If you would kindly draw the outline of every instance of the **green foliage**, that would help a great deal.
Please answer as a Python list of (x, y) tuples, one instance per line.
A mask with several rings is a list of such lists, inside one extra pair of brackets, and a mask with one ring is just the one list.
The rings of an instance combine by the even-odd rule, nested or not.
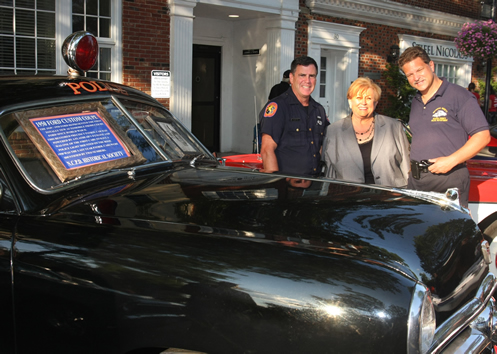
[(417, 90), (411, 87), (406, 77), (396, 64), (387, 64), (386, 66), (387, 70), (383, 74), (387, 84), (391, 88), (396, 91), (396, 95), (388, 94), (387, 99), (389, 103), (387, 108), (384, 110), (383, 114), (391, 117), (400, 119), (404, 122), (408, 123), (411, 105), (411, 101)]
[[(486, 80), (477, 79), (478, 83), (479, 90), (477, 90), (483, 100), (485, 96), (486, 88)], [(497, 91), (497, 81), (495, 77), (497, 73), (497, 67), (493, 67), (495, 68), (492, 68), (491, 82), (490, 83), (493, 88), (496, 93)]]

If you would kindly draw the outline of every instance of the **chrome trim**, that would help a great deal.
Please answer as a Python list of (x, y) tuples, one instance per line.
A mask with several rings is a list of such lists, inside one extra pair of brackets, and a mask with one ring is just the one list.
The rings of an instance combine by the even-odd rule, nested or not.
[(421, 327), (420, 320), (422, 313), (422, 309), (424, 300), (429, 294), (429, 290), (423, 285), (419, 283), (416, 283), (413, 293), (410, 306), (408, 320), (407, 354), (417, 354), (421, 352), (420, 343), (420, 335)]
[[(493, 293), (497, 288), (497, 280), (492, 273), (488, 273), (482, 282), (474, 298), (463, 306), (436, 329), (433, 343), (428, 353), (440, 353), (452, 341), (454, 341), (459, 338), (460, 334), (464, 332), (468, 326), (475, 324), (471, 322), (477, 321), (480, 315), (490, 306), (490, 312), (495, 314), (494, 302), (490, 301)], [(489, 336), (490, 332), (486, 335)]]
[(202, 156), (203, 155), (198, 155), (200, 156), (195, 156), (190, 162), (190, 164), (189, 162), (190, 167), (195, 168), (196, 166), (195, 167), (196, 160)]
[(484, 240), (481, 244), (482, 254), (486, 264), (491, 264), (492, 262), (490, 249), (490, 245), (488, 241)]
[(492, 334), (495, 332), (495, 323), (496, 325), (495, 316), (496, 315), (495, 308), (495, 301), (491, 298), (485, 309), (480, 314), (476, 320), (467, 328), (458, 335), (448, 346), (443, 349), (442, 353), (446, 354), (467, 353), (480, 353), (492, 343), (495, 339)]
[(126, 173), (128, 174), (128, 178), (134, 181), (135, 180), (136, 172), (134, 169), (132, 170), (130, 170)]
[(455, 192), (453, 188), (448, 189), (445, 193), (431, 192), (422, 191), (407, 189), (396, 188), (392, 188), (392, 190), (405, 195), (430, 202), (439, 205), (444, 209), (451, 209), (460, 211), (469, 215), (470, 214), (469, 209), (461, 206), (458, 197), (455, 201), (448, 198), (448, 195), (451, 195), (451, 193)]
[(460, 203), (459, 200), (459, 192), (458, 188), (450, 188), (446, 191), (445, 195), (447, 199), (455, 202)]

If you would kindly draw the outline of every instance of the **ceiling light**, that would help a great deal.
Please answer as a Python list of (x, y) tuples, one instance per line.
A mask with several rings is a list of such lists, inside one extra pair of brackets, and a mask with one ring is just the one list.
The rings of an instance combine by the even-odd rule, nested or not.
[(230, 18), (239, 18), (239, 15), (233, 14), (229, 15)]

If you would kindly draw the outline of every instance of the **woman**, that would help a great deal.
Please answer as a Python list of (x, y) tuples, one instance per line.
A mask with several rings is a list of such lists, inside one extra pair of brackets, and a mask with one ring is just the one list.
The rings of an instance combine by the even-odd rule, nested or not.
[(408, 175), (410, 167), (409, 152), (409, 143), (400, 122), (392, 118), (374, 113), (381, 94), (381, 88), (368, 78), (359, 78), (350, 85), (347, 94), (348, 102), (352, 111), (351, 116), (342, 119), (328, 126), (323, 147), (323, 158), (327, 166), (327, 177), (343, 180), (371, 184), (377, 184), (395, 187), (403, 187), (407, 185)]
[(476, 90), (476, 86), (475, 83), (471, 82), (468, 86), (468, 91), (470, 91), (477, 99), (479, 105), (481, 106), (480, 95), (474, 90)]

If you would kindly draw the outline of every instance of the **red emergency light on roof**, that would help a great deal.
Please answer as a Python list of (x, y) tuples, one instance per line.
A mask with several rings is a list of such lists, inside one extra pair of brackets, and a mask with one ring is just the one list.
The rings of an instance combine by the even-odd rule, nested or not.
[(62, 54), (66, 63), (70, 68), (69, 73), (74, 75), (74, 69), (78, 74), (82, 74), (92, 68), (95, 64), (98, 54), (98, 41), (91, 33), (84, 31), (79, 31), (68, 36), (64, 41), (62, 48)]

